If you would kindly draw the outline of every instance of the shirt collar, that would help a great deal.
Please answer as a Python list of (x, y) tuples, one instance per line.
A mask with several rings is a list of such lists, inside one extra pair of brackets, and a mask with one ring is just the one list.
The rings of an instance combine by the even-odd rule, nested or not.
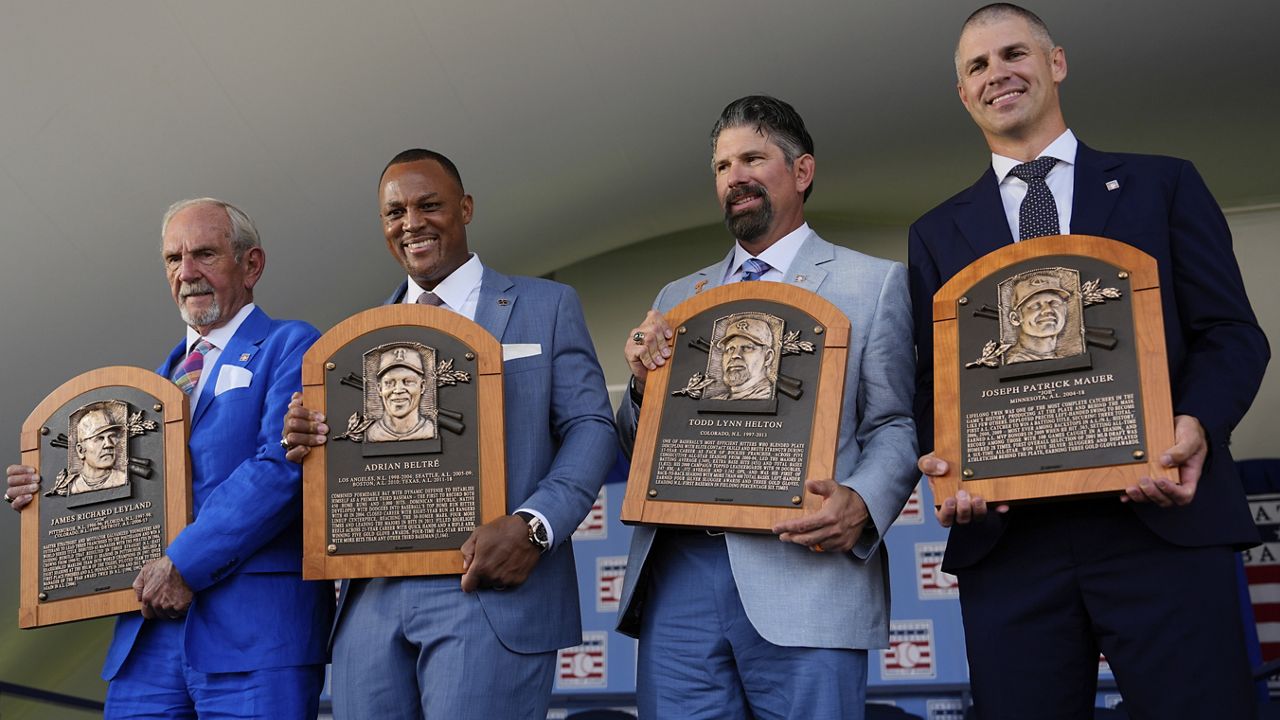
[[(481, 284), (483, 273), (483, 267), (477, 254), (471, 253), (466, 262), (437, 284), (432, 292), (443, 301), (448, 308), (459, 312), (473, 290)], [(419, 296), (428, 291), (417, 284), (412, 277), (409, 277), (404, 303), (416, 303)]]
[(742, 264), (748, 259), (755, 257), (769, 264), (771, 268), (776, 269), (785, 276), (800, 247), (808, 237), (811, 231), (806, 222), (778, 240), (758, 255), (754, 256), (744, 249), (740, 243), (735, 243), (735, 251), (730, 276), (741, 272)]
[[(1037, 157), (1052, 157), (1067, 165), (1074, 165), (1078, 147), (1078, 142), (1072, 131), (1068, 129), (1044, 149)], [(1012, 158), (992, 153), (992, 166), (997, 178), (998, 184), (1003, 183), (1011, 170), (1023, 162)]]
[(255, 310), (256, 306), (253, 302), (247, 304), (227, 323), (212, 330), (207, 334), (202, 336), (196, 329), (188, 326), (186, 337), (188, 352), (202, 337), (219, 350), (224, 349), (244, 321)]

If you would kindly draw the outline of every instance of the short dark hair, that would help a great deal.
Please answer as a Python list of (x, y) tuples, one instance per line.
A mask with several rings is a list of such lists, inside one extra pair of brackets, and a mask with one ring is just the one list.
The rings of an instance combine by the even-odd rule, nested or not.
[[(1027, 22), (1032, 32), (1048, 49), (1052, 49), (1055, 45), (1046, 23), (1032, 11), (1011, 3), (999, 2), (986, 5), (974, 11), (965, 21), (961, 29), (961, 36), (972, 25), (983, 24), (1003, 19), (1009, 17), (1018, 17)], [(957, 54), (957, 67), (959, 64), (959, 59)]]
[(379, 189), (388, 170), (395, 165), (404, 164), (427, 160), (435, 161), (457, 182), (460, 189), (465, 193), (465, 189), (459, 171), (454, 163), (446, 156), (441, 153), (432, 150), (417, 148), (413, 148), (402, 151), (392, 158), (383, 169), (379, 179)]
[[(725, 128), (749, 126), (771, 139), (781, 149), (788, 167), (792, 167), (797, 157), (805, 154), (814, 155), (814, 145), (801, 117), (791, 105), (774, 97), (763, 95), (752, 95), (735, 100), (725, 107), (711, 132), (711, 143), (713, 154), (720, 134)], [(803, 195), (806, 201), (813, 187), (812, 181)]]

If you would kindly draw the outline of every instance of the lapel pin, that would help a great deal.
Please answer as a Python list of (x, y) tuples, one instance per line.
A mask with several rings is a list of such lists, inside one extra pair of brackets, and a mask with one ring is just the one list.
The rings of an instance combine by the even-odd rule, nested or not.
[(705, 279), (698, 281), (695, 285), (694, 290), (695, 294), (699, 294), (709, 282)]
[(499, 306), (508, 306), (510, 301), (506, 298), (500, 298), (496, 301)]
[(1108, 180), (1105, 185), (1108, 191), (1113, 191), (1119, 189), (1120, 185), (1118, 181), (1114, 180)]
[(806, 280), (806, 276), (802, 274), (797, 274), (795, 277), (795, 282), (803, 282)]
[(239, 358), (239, 362), (245, 362), (249, 361), (251, 356), (250, 353), (242, 353)]

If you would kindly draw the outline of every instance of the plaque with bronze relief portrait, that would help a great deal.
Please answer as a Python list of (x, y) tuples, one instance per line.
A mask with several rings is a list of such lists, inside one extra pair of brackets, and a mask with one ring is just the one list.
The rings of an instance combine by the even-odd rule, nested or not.
[(648, 373), (621, 519), (628, 523), (767, 532), (778, 522), (817, 510), (822, 499), (804, 491), (805, 480), (833, 478), (848, 349), (849, 320), (838, 308), (816, 294), (788, 284), (756, 281), (732, 284), (702, 292), (671, 309), (666, 318), (674, 333), (671, 357), (665, 366)]
[(505, 513), (502, 346), (489, 332), (460, 315), (437, 307), (399, 304), (376, 308), (353, 315), (323, 335), (303, 357), (304, 406), (324, 413), (331, 432), (325, 445), (313, 448), (304, 461), (304, 578), (326, 579), (462, 573), (461, 546), (476, 527)]
[(1133, 246), (1104, 238), (1072, 235), (1037, 238), (1004, 247), (976, 261), (945, 284), (934, 297), (935, 387), (935, 454), (949, 463), (948, 475), (931, 478), (935, 498), (947, 498), (962, 488), (992, 503), (1120, 493), (1146, 476), (1178, 482), (1177, 473), (1159, 465), (1158, 456), (1173, 445), (1173, 422), (1156, 260)]
[(21, 438), (22, 463), (36, 468), (42, 477), (41, 489), (22, 513), (19, 626), (30, 628), (139, 610), (140, 606), (132, 584), (143, 564), (162, 555), (166, 547), (189, 522), (191, 507), (187, 448), (188, 424), (186, 395), (166, 378), (136, 367), (107, 367), (72, 378), (48, 395), (23, 423)]

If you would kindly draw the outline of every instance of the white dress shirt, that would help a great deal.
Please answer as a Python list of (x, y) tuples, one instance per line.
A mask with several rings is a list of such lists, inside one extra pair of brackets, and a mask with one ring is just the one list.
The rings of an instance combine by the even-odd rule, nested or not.
[[(1059, 161), (1045, 177), (1045, 181), (1054, 198), (1058, 213), (1060, 234), (1069, 234), (1074, 184), (1074, 169), (1078, 143), (1073, 133), (1068, 129), (1044, 149), (1037, 157), (1053, 157)], [(1009, 174), (1012, 169), (1023, 161), (992, 153), (992, 166), (998, 182), (1002, 202), (1010, 229), (1015, 242), (1020, 238), (1019, 225), (1019, 210), (1028, 188), (1026, 182)]]
[(802, 223), (799, 227), (781, 238), (757, 256), (752, 255), (742, 247), (741, 243), (735, 243), (735, 254), (727, 272), (722, 280), (722, 284), (729, 284), (741, 281), (742, 275), (742, 266), (745, 261), (754, 257), (769, 264), (771, 268), (758, 279), (777, 282), (784, 279), (790, 266), (803, 242), (807, 239), (811, 232), (807, 223)]

